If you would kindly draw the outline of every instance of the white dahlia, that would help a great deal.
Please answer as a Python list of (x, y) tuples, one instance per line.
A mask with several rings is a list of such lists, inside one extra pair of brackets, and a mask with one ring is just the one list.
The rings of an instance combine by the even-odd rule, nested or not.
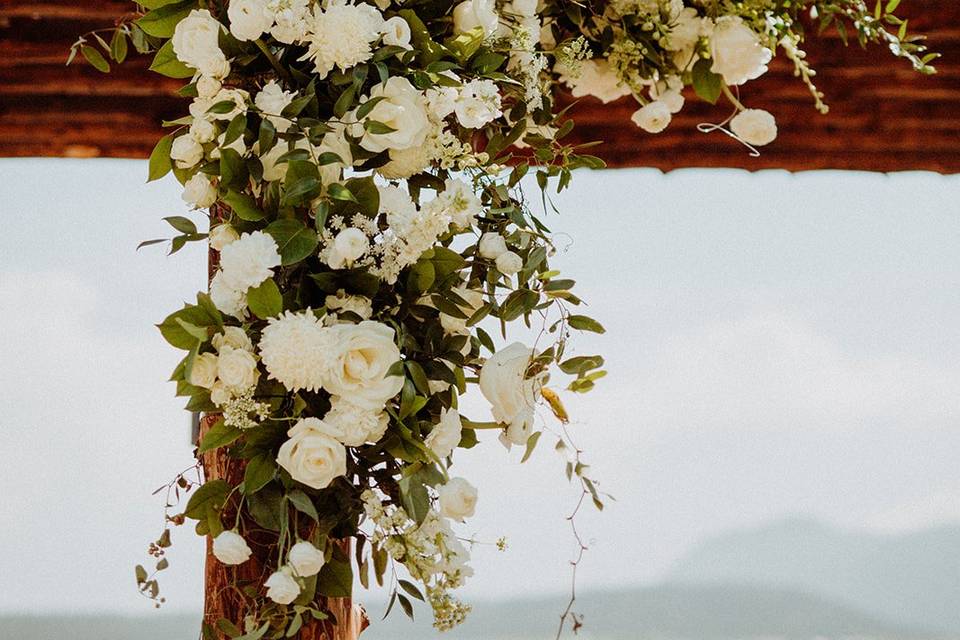
[(321, 388), (324, 375), (331, 367), (330, 356), (336, 352), (336, 337), (309, 309), (299, 313), (287, 312), (270, 320), (268, 326), (263, 330), (259, 344), (261, 359), (271, 379), (276, 380), (291, 392), (302, 390), (317, 391)]
[(308, 44), (308, 52), (302, 59), (311, 59), (321, 79), (326, 77), (335, 66), (344, 71), (372, 58), (372, 44), (380, 38), (384, 22), (382, 15), (373, 6), (366, 4), (353, 5), (340, 0), (329, 4), (325, 11), (316, 6), (312, 15), (308, 17), (309, 27), (304, 41)]

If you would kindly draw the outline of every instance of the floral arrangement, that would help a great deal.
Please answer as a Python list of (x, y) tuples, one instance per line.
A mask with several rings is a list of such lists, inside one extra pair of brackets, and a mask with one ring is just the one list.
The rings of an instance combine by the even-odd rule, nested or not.
[[(860, 0), (467, 0), (458, 3), (424, 0), (140, 0), (138, 12), (118, 22), (109, 40), (97, 32), (80, 39), (73, 49), (103, 71), (127, 56), (128, 44), (153, 55), (152, 71), (183, 80), (190, 113), (172, 122), (150, 158), (150, 180), (174, 172), (191, 207), (209, 210), (209, 234), (185, 216), (172, 217), (172, 252), (193, 241), (209, 241), (214, 267), (209, 289), (158, 325), (167, 342), (186, 353), (172, 377), (189, 410), (211, 415), (198, 446), (198, 456), (218, 451), (244, 468), (241, 480), (176, 477), (170, 491), (191, 490), (184, 512), (167, 516), (168, 526), (194, 519), (197, 533), (212, 538), (212, 554), (226, 567), (249, 563), (255, 536), (264, 575), (231, 585), (247, 602), (244, 620), (220, 620), (215, 627), (233, 638), (291, 637), (309, 620), (327, 617), (320, 596), (348, 596), (353, 579), (391, 581), (393, 597), (410, 614), (413, 597), (430, 603), (439, 630), (461, 623), (470, 608), (452, 594), (470, 576), (469, 545), (456, 528), (474, 513), (478, 490), (451, 472), (457, 449), (473, 447), (485, 432), (531, 456), (545, 428), (535, 409), (543, 403), (556, 417), (555, 446), (568, 455), (567, 474), (599, 508), (603, 500), (564, 427), (568, 419), (557, 391), (588, 392), (604, 374), (601, 356), (567, 354), (572, 331), (604, 332), (600, 322), (575, 312), (574, 282), (549, 267), (555, 248), (535, 205), (548, 208), (547, 188), (565, 189), (575, 168), (602, 168), (602, 161), (562, 142), (574, 125), (556, 99), (565, 91), (607, 102), (630, 95), (640, 104), (632, 120), (646, 132), (661, 132), (684, 105), (686, 87), (710, 103), (726, 96), (736, 114), (718, 127), (752, 147), (772, 143), (778, 130), (772, 114), (743, 106), (739, 87), (763, 75), (776, 52), (791, 60), (819, 110), (826, 111), (801, 47), (805, 35), (801, 18), (886, 47), (926, 74), (932, 59), (894, 14), (897, 0), (870, 9)], [(491, 406), (492, 419), (475, 421), (459, 412), (459, 398), (475, 385)], [(540, 331), (535, 346), (507, 340), (510, 326), (521, 322)], [(138, 566), (140, 590), (159, 601), (156, 578)], [(531, 171), (544, 197), (530, 202), (519, 185)], [(163, 570), (170, 529), (151, 548)], [(342, 541), (353, 539), (355, 554), (344, 554)]]

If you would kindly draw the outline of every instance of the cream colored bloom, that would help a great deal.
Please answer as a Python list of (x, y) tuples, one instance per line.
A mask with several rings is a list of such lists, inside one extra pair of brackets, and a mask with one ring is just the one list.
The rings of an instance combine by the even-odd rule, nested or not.
[(325, 563), (324, 553), (306, 541), (299, 541), (292, 547), (288, 553), (288, 562), (290, 566), (299, 577), (308, 577), (318, 574)]
[(437, 487), (441, 515), (447, 517), (462, 523), (464, 519), (474, 515), (478, 496), (477, 490), (467, 481), (462, 478), (451, 478), (443, 485)]
[(304, 312), (296, 313), (289, 311), (269, 320), (267, 327), (263, 329), (259, 343), (261, 359), (271, 379), (277, 380), (289, 391), (294, 392), (302, 390), (319, 391), (322, 387), (325, 370), (333, 366), (333, 355), (336, 351), (337, 336), (328, 328), (308, 309)]
[(234, 531), (222, 531), (213, 541), (212, 549), (215, 557), (222, 563), (226, 565), (238, 565), (244, 563), (250, 558), (252, 551), (243, 537)]
[(756, 146), (763, 146), (769, 144), (775, 140), (778, 134), (778, 129), (774, 116), (765, 110), (757, 109), (747, 109), (736, 115), (730, 123), (731, 131), (748, 144)]
[(466, 0), (455, 6), (453, 13), (455, 33), (466, 33), (478, 28), (482, 28), (484, 36), (490, 36), (497, 32), (499, 25), (499, 16), (496, 10), (496, 4), (494, 0)]
[[(286, 132), (292, 124), (291, 120), (280, 116), (283, 111), (293, 100), (297, 95), (293, 92), (284, 91), (275, 80), (271, 80), (257, 94), (254, 101), (255, 106), (264, 114), (278, 132)], [(275, 145), (284, 148), (285, 144)]]
[(201, 388), (211, 389), (216, 381), (218, 368), (218, 359), (216, 354), (207, 352), (196, 356), (193, 361), (191, 368), (189, 379), (190, 384)]
[(212, 341), (213, 345), (218, 351), (226, 346), (247, 351), (253, 352), (253, 344), (246, 332), (242, 328), (234, 326), (226, 326), (222, 332), (213, 336)]
[(324, 373), (323, 388), (333, 395), (348, 399), (354, 405), (372, 410), (381, 410), (387, 401), (398, 394), (403, 385), (403, 376), (386, 375), (392, 365), (401, 360), (400, 351), (394, 342), (395, 332), (389, 326), (370, 320), (354, 325), (336, 325), (329, 328), (334, 337), (335, 353), (332, 364)]
[(236, 241), (223, 248), (220, 259), (222, 276), (226, 284), (238, 291), (246, 292), (249, 288), (258, 286), (273, 275), (272, 269), (281, 265), (281, 258), (275, 241), (271, 236), (260, 230), (250, 233), (245, 233)]
[(637, 126), (650, 133), (660, 133), (668, 127), (672, 119), (671, 111), (668, 105), (661, 101), (657, 100), (649, 103), (638, 110), (634, 113), (631, 119)]
[(406, 49), (412, 49), (410, 44), (411, 40), (411, 30), (409, 25), (406, 20), (399, 16), (394, 16), (386, 21), (383, 26), (383, 35), (382, 42), (386, 45), (402, 47)]
[(189, 135), (182, 135), (175, 139), (171, 147), (171, 157), (176, 163), (177, 167), (183, 169), (193, 167), (203, 159), (204, 153), (203, 147)]
[(223, 248), (239, 239), (239, 235), (235, 229), (227, 223), (223, 223), (212, 228), (209, 233), (209, 241), (210, 247), (219, 252), (223, 250)]
[(481, 257), (491, 260), (496, 260), (502, 254), (508, 251), (505, 239), (498, 232), (486, 232), (481, 237), (479, 241), (478, 250)]
[(575, 76), (565, 72), (561, 74), (561, 80), (569, 86), (574, 97), (581, 97), (589, 95), (596, 97), (606, 104), (631, 94), (630, 88), (620, 80), (616, 72), (605, 59), (598, 58), (583, 62), (579, 75)]
[(508, 276), (516, 275), (523, 267), (523, 259), (517, 254), (511, 251), (506, 251), (498, 256), (495, 261), (496, 269), (502, 274)]
[(278, 464), (290, 473), (293, 479), (314, 489), (323, 489), (336, 479), (346, 474), (346, 451), (343, 445), (331, 435), (331, 429), (317, 418), (303, 418), (288, 431), (289, 438), (280, 448), (277, 459)]
[(206, 208), (212, 205), (216, 201), (218, 193), (216, 188), (208, 177), (203, 174), (199, 173), (191, 177), (185, 184), (182, 199), (196, 208)]
[(772, 52), (762, 44), (758, 35), (738, 16), (725, 16), (717, 20), (710, 39), (713, 62), (711, 70), (723, 77), (725, 83), (729, 85), (741, 85), (748, 81), (759, 77), (767, 71), (767, 64), (772, 60)]
[(389, 422), (389, 417), (385, 412), (379, 409), (370, 409), (353, 404), (349, 399), (334, 396), (331, 400), (331, 408), (322, 420), (330, 428), (330, 432), (335, 438), (346, 446), (358, 447), (368, 443), (374, 444), (380, 441), (386, 432)]
[(525, 444), (533, 428), (534, 422), (534, 409), (539, 396), (540, 381), (535, 378), (526, 378), (526, 372), (535, 351), (518, 342), (510, 345), (498, 351), (486, 361), (481, 370), (479, 381), (481, 392), (490, 404), (493, 416), (496, 421), (507, 426), (505, 437), (508, 443), (521, 445)]
[(462, 436), (462, 425), (458, 411), (452, 408), (442, 410), (439, 422), (433, 428), (423, 443), (442, 459), (449, 456), (460, 443)]
[(227, 64), (225, 56), (219, 47), (219, 34), (224, 26), (205, 9), (194, 10), (177, 24), (172, 39), (172, 46), (175, 54), (179, 60), (188, 66), (198, 70), (202, 75), (219, 78), (225, 77), (224, 68)]
[(273, 12), (268, 7), (268, 0), (230, 0), (227, 11), (230, 22), (230, 33), (240, 41), (255, 40), (272, 27), (274, 20)]
[(239, 392), (255, 386), (258, 378), (256, 359), (253, 354), (249, 351), (232, 347), (224, 344), (219, 351), (217, 376), (229, 389)]
[(425, 97), (405, 77), (393, 76), (384, 84), (377, 84), (370, 93), (370, 99), (382, 98), (367, 115), (366, 120), (380, 122), (394, 130), (387, 133), (374, 133), (364, 130), (362, 126), (357, 127), (362, 136), (360, 146), (369, 151), (377, 153), (386, 150), (400, 150), (423, 145), (431, 129), (431, 125), (426, 110)]
[(291, 576), (292, 570), (288, 567), (282, 567), (280, 570), (271, 574), (264, 584), (267, 589), (267, 597), (277, 604), (286, 605), (291, 603), (300, 595), (300, 584)]

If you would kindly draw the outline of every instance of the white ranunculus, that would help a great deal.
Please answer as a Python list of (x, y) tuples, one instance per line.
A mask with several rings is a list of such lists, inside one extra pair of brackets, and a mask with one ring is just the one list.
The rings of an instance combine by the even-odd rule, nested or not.
[(368, 238), (364, 232), (356, 228), (350, 227), (340, 231), (334, 239), (333, 243), (328, 252), (327, 261), (330, 267), (337, 269), (349, 268), (366, 253), (370, 246)]
[(281, 264), (281, 258), (275, 241), (271, 236), (261, 231), (245, 233), (236, 241), (226, 246), (221, 252), (220, 264), (224, 281), (229, 286), (244, 293), (252, 287), (258, 286), (273, 275), (272, 269)]
[(234, 531), (222, 531), (213, 541), (213, 554), (220, 562), (226, 565), (238, 565), (244, 563), (250, 558), (252, 551), (243, 537)]
[(336, 295), (328, 295), (325, 299), (325, 305), (328, 311), (337, 313), (348, 312), (354, 313), (364, 320), (370, 319), (373, 312), (371, 299), (364, 296), (346, 294), (345, 290), (339, 289)]
[(497, 13), (495, 0), (466, 0), (456, 6), (453, 11), (454, 27), (456, 33), (465, 33), (481, 27), (485, 36), (492, 36), (499, 28), (499, 17)]
[(508, 251), (501, 254), (496, 258), (495, 263), (497, 270), (502, 274), (508, 276), (516, 275), (523, 267), (523, 259), (517, 254), (511, 251)]
[(274, 18), (273, 12), (268, 7), (268, 0), (230, 0), (228, 7), (228, 15), (230, 22), (230, 33), (240, 41), (246, 41), (258, 39), (262, 34), (273, 26)]
[(297, 422), (288, 432), (289, 439), (279, 448), (277, 463), (289, 473), (294, 480), (315, 489), (325, 489), (333, 480), (346, 474), (346, 449), (332, 434), (332, 429), (316, 418), (304, 418)]
[(382, 123), (395, 130), (388, 133), (372, 133), (359, 128), (362, 134), (360, 146), (369, 151), (377, 153), (387, 150), (401, 150), (422, 145), (431, 129), (424, 96), (405, 77), (393, 76), (384, 84), (378, 84), (371, 90), (370, 99), (382, 98), (367, 115), (366, 119)]
[(323, 386), (331, 395), (345, 398), (357, 406), (373, 410), (382, 409), (387, 401), (401, 391), (404, 378), (396, 375), (386, 376), (392, 365), (401, 359), (400, 352), (394, 341), (395, 333), (392, 327), (370, 320), (354, 325), (336, 325), (330, 328), (335, 337), (336, 350), (331, 367), (325, 372)]
[(657, 100), (645, 105), (634, 113), (631, 119), (637, 126), (650, 133), (659, 133), (666, 129), (669, 125), (672, 119), (671, 111), (668, 105), (661, 101)]
[(316, 575), (322, 568), (325, 563), (325, 558), (324, 553), (307, 541), (300, 541), (293, 545), (288, 553), (288, 563), (297, 575), (304, 578)]
[(767, 71), (767, 64), (772, 60), (772, 53), (769, 48), (763, 46), (759, 37), (740, 16), (725, 16), (717, 20), (710, 40), (713, 63), (710, 70), (722, 76), (727, 85), (741, 85), (748, 81), (759, 77)]
[(175, 161), (178, 168), (184, 169), (193, 167), (203, 159), (204, 155), (203, 147), (189, 135), (182, 135), (175, 139), (171, 147), (171, 158)]
[(563, 72), (560, 79), (569, 86), (574, 97), (580, 97), (591, 95), (599, 99), (605, 104), (631, 94), (630, 88), (620, 80), (616, 72), (605, 59), (591, 59), (583, 62), (579, 75), (575, 76)]
[(332, 357), (336, 348), (336, 337), (330, 328), (324, 327), (310, 309), (299, 313), (287, 311), (275, 318), (271, 318), (261, 334), (259, 349), (262, 361), (271, 379), (277, 380), (289, 391), (294, 392), (302, 390), (317, 391), (322, 387), (324, 370), (332, 365)]
[(380, 409), (373, 410), (355, 405), (347, 399), (334, 396), (331, 400), (331, 408), (323, 419), (324, 423), (329, 426), (334, 437), (346, 446), (357, 447), (367, 443), (376, 443), (382, 438), (386, 431), (389, 421), (388, 415)]
[(218, 351), (226, 346), (251, 352), (253, 352), (253, 344), (250, 338), (247, 334), (241, 327), (231, 326), (225, 326), (222, 333), (215, 334), (212, 339), (212, 344)]
[(477, 491), (469, 482), (462, 478), (451, 478), (443, 485), (437, 487), (441, 515), (447, 517), (462, 523), (464, 519), (474, 515), (478, 496)]
[(486, 232), (481, 236), (478, 248), (480, 256), (486, 259), (495, 260), (501, 255), (508, 251), (505, 239), (498, 232)]
[(275, 80), (271, 80), (258, 93), (254, 101), (255, 106), (259, 109), (274, 126), (277, 131), (282, 133), (287, 131), (292, 124), (291, 120), (279, 116), (283, 111), (296, 97), (296, 93), (284, 91)]
[(245, 310), (247, 305), (246, 294), (246, 290), (237, 290), (225, 282), (222, 271), (218, 271), (211, 280), (209, 289), (209, 293), (214, 304), (220, 311), (226, 314), (240, 318), (244, 316)]
[(191, 124), (189, 130), (189, 136), (197, 142), (201, 144), (205, 144), (211, 142), (217, 138), (217, 129), (216, 124), (205, 118), (196, 119)]
[(402, 47), (406, 49), (412, 49), (411, 43), (411, 30), (409, 25), (406, 20), (399, 16), (394, 16), (386, 21), (383, 26), (383, 36), (382, 41), (385, 45)]
[(212, 228), (209, 233), (209, 241), (210, 247), (219, 252), (223, 250), (223, 248), (239, 239), (239, 235), (235, 229), (227, 223), (223, 223)]
[(776, 121), (773, 115), (763, 109), (747, 109), (736, 115), (730, 123), (731, 131), (748, 144), (756, 146), (763, 146), (771, 143), (776, 139), (778, 132)]
[(218, 359), (216, 354), (210, 352), (197, 355), (194, 359), (191, 368), (189, 379), (189, 384), (207, 389), (211, 389), (216, 381), (218, 368)]
[(205, 9), (195, 10), (177, 24), (172, 39), (172, 47), (177, 58), (186, 65), (198, 70), (202, 75), (219, 78), (224, 77), (224, 66), (228, 64), (225, 57), (219, 46), (219, 34), (224, 26)]
[(277, 604), (286, 605), (291, 603), (300, 595), (300, 584), (289, 574), (293, 571), (287, 567), (282, 567), (280, 570), (275, 572), (268, 577), (264, 584), (267, 589), (267, 597)]
[(212, 205), (217, 199), (217, 189), (208, 177), (203, 174), (199, 173), (191, 177), (185, 184), (182, 199), (196, 208), (206, 208)]
[(534, 354), (534, 350), (518, 342), (512, 344), (497, 352), (486, 361), (481, 370), (479, 381), (481, 392), (490, 404), (493, 416), (497, 422), (507, 425), (506, 439), (509, 443), (521, 445), (525, 444), (532, 430), (534, 422), (534, 410), (540, 391), (540, 381), (536, 378), (526, 378), (526, 370)]
[(443, 458), (449, 456), (460, 443), (462, 436), (462, 425), (458, 411), (452, 408), (442, 410), (439, 422), (433, 428), (423, 443), (434, 452), (438, 457)]
[(218, 368), (218, 378), (230, 389), (236, 391), (244, 391), (255, 386), (258, 378), (256, 358), (249, 350), (234, 348), (228, 345), (224, 345), (219, 349)]
[(222, 82), (220, 79), (208, 76), (202, 76), (196, 81), (196, 86), (199, 98), (204, 99), (212, 98), (219, 92), (222, 87)]

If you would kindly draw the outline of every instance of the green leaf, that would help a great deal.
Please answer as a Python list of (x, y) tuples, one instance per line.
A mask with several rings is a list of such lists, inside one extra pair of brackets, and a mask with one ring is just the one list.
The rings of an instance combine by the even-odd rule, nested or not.
[(352, 568), (350, 562), (341, 560), (334, 557), (323, 566), (318, 576), (317, 593), (327, 597), (348, 597), (352, 596), (353, 577)]
[(694, 89), (698, 96), (710, 103), (715, 104), (721, 95), (724, 84), (721, 76), (712, 72), (712, 61), (707, 59), (700, 59), (694, 66), (692, 72)]
[(328, 193), (332, 199), (353, 202), (358, 202), (357, 199), (351, 191), (341, 184), (335, 183), (328, 186)]
[(539, 440), (542, 435), (541, 430), (530, 435), (527, 441), (525, 451), (520, 463), (525, 463), (530, 458), (536, 447)]
[(266, 319), (274, 317), (280, 314), (283, 310), (283, 301), (282, 296), (277, 285), (273, 279), (269, 278), (258, 286), (250, 288), (247, 293), (247, 300), (250, 310), (258, 317), (262, 319)]
[(319, 243), (317, 233), (295, 219), (280, 219), (267, 226), (265, 231), (273, 237), (277, 244), (283, 265), (285, 266), (297, 263), (313, 254)]
[(226, 130), (224, 139), (220, 146), (225, 146), (230, 144), (239, 138), (246, 131), (247, 121), (246, 115), (244, 113), (240, 113), (232, 119)]
[(319, 516), (315, 507), (309, 496), (303, 491), (299, 489), (295, 489), (288, 494), (288, 498), (290, 502), (297, 510), (306, 515), (316, 522), (319, 522)]
[(172, 161), (170, 156), (173, 140), (173, 133), (161, 138), (151, 153), (149, 160), (149, 167), (148, 182), (157, 180), (165, 176), (172, 170)]
[(157, 326), (161, 333), (168, 343), (179, 349), (190, 351), (196, 347), (201, 340), (187, 331), (181, 322), (198, 327), (205, 327), (218, 326), (219, 319), (213, 316), (200, 306), (186, 304), (184, 308), (170, 315), (161, 323)]
[(368, 132), (375, 135), (382, 135), (391, 133), (397, 130), (382, 122), (371, 120), (366, 120), (364, 123), (364, 129)]
[(185, 234), (196, 234), (197, 230), (196, 225), (189, 219), (182, 216), (169, 216), (162, 219), (165, 221), (178, 231)]
[(243, 433), (240, 429), (226, 425), (221, 418), (215, 424), (204, 436), (199, 446), (199, 453), (204, 453), (230, 444), (237, 440)]
[(209, 481), (200, 486), (191, 497), (184, 513), (189, 518), (198, 520), (205, 519), (209, 511), (221, 511), (232, 488), (226, 481), (218, 479)]
[(424, 597), (420, 591), (415, 585), (410, 582), (406, 580), (400, 579), (398, 582), (400, 587), (407, 593), (413, 597), (418, 599), (422, 601), (426, 601)]
[(578, 330), (593, 332), (601, 334), (606, 332), (605, 328), (597, 321), (587, 316), (579, 315), (572, 315), (567, 318), (569, 326)]
[(178, 23), (190, 13), (196, 6), (196, 2), (192, 0), (188, 0), (174, 4), (166, 4), (151, 11), (135, 22), (146, 34), (159, 38), (171, 38)]
[(277, 469), (277, 463), (271, 454), (261, 454), (249, 460), (246, 467), (244, 477), (243, 491), (245, 495), (252, 495), (264, 487), (275, 476)]
[(259, 208), (253, 198), (230, 189), (223, 200), (233, 211), (239, 217), (244, 220), (255, 222), (263, 219), (265, 215)]
[[(193, 69), (188, 67), (177, 58), (173, 49), (172, 40), (168, 40), (156, 53), (149, 69), (161, 75), (177, 79), (191, 78), (195, 73)], [(140, 33), (139, 28), (135, 33)]]
[(430, 509), (430, 500), (426, 486), (423, 482), (419, 474), (414, 475), (402, 478), (399, 482), (402, 505), (410, 517), (414, 519), (418, 524), (422, 523), (426, 517)]
[(110, 69), (110, 65), (101, 53), (95, 47), (87, 45), (83, 45), (80, 50), (84, 58), (96, 69), (104, 73), (109, 73)]
[(117, 63), (123, 63), (127, 57), (128, 49), (128, 43), (126, 35), (121, 29), (116, 29), (113, 36), (110, 44), (111, 56)]
[(251, 495), (248, 491), (247, 506), (248, 510), (255, 522), (262, 527), (271, 531), (279, 531), (287, 519), (287, 511), (283, 502), (283, 495), (275, 483), (268, 483), (264, 488)]

